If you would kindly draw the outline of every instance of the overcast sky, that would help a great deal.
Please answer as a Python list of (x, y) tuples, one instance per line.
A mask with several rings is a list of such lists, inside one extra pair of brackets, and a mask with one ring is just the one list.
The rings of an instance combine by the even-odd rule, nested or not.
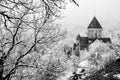
[(77, 32), (82, 31), (87, 28), (89, 24), (94, 16), (94, 14), (102, 26), (107, 27), (108, 29), (108, 25), (114, 25), (112, 26), (119, 25), (120, 25), (120, 0), (76, 0), (77, 3), (78, 1), (79, 7), (76, 7), (78, 6), (72, 4), (71, 2), (63, 12), (63, 14), (64, 18), (58, 22), (62, 24), (62, 26), (68, 29), (68, 31)]

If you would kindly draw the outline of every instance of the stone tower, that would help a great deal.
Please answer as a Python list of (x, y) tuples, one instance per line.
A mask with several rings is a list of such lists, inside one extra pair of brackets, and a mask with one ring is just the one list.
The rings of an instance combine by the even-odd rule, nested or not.
[(95, 15), (88, 27), (88, 38), (94, 39), (97, 38), (102, 38), (102, 28), (100, 24), (96, 18)]

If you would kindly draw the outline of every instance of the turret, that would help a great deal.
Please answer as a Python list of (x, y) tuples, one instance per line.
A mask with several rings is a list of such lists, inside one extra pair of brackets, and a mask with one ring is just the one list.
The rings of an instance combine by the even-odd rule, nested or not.
[(100, 24), (96, 18), (95, 15), (88, 27), (88, 38), (93, 38), (91, 39), (98, 38), (102, 38), (102, 28)]

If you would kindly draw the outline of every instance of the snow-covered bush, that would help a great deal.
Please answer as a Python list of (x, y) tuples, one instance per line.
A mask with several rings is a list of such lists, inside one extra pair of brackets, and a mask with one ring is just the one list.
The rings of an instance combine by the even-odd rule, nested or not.
[(100, 70), (98, 69), (104, 68), (105, 65), (109, 63), (109, 62), (117, 59), (117, 56), (115, 52), (113, 51), (115, 50), (110, 49), (109, 45), (111, 44), (106, 44), (97, 40), (95, 42), (90, 45), (89, 50), (89, 55), (88, 60), (90, 61), (91, 65), (94, 65), (95, 66), (95, 70)]

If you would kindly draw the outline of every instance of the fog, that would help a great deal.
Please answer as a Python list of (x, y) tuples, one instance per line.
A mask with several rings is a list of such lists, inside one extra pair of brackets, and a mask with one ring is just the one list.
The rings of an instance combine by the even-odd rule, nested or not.
[(102, 26), (103, 27), (107, 28), (112, 27), (114, 27), (120, 25), (120, 0), (76, 0), (76, 1), (79, 5), (79, 7), (78, 7), (75, 5), (71, 3), (67, 6), (65, 10), (63, 10), (63, 17), (65, 17), (60, 20), (58, 20), (61, 25), (62, 23), (62, 27), (67, 29), (69, 31), (75, 33), (84, 32), (85, 30), (88, 26), (94, 16), (96, 16), (96, 17)]

